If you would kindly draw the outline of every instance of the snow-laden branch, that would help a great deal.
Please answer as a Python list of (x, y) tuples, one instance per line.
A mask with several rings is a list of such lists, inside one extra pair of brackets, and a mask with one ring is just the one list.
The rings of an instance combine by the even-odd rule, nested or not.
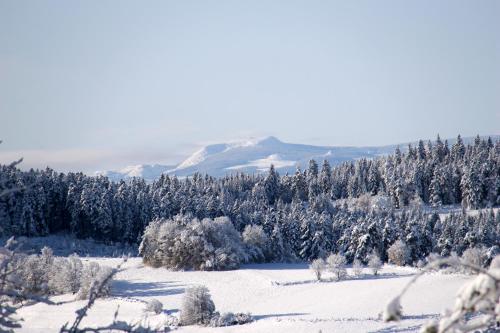
[(461, 333), (474, 331), (478, 329), (485, 329), (494, 325), (500, 320), (500, 256), (496, 256), (492, 262), (488, 270), (473, 264), (464, 261), (457, 258), (450, 258), (438, 259), (429, 263), (416, 275), (408, 282), (398, 295), (393, 298), (387, 305), (383, 313), (383, 320), (388, 321), (400, 320), (402, 317), (402, 308), (400, 300), (414, 283), (424, 274), (446, 265), (450, 266), (467, 268), (479, 274), (473, 280), (469, 282), (460, 289), (455, 305), (452, 310), (447, 310), (438, 322), (433, 322), (429, 323), (422, 328), (422, 332), (429, 333), (461, 332)]

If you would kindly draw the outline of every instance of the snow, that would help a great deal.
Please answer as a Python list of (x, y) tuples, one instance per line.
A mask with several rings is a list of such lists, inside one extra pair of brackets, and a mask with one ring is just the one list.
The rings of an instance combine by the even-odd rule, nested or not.
[(174, 170), (177, 170), (193, 166), (200, 163), (205, 159), (208, 154), (207, 149), (203, 148), (194, 153), (189, 157), (177, 166)]
[(109, 178), (114, 181), (118, 181), (122, 179), (128, 179), (134, 177), (139, 177), (143, 178), (147, 181), (152, 181), (160, 177), (162, 173), (163, 173), (173, 168), (171, 166), (156, 164), (149, 165), (145, 164), (141, 164), (126, 167), (116, 171), (98, 171), (95, 173), (97, 176), (101, 175)]
[(272, 163), (276, 168), (280, 168), (293, 166), (297, 164), (297, 161), (283, 160), (279, 154), (272, 154), (262, 159), (258, 159), (242, 165), (238, 165), (226, 168), (228, 170), (234, 170), (246, 168), (251, 167), (256, 167), (258, 171), (267, 171)]
[[(205, 285), (209, 289), (218, 312), (251, 312), (256, 320), (249, 324), (215, 329), (193, 326), (179, 328), (179, 332), (316, 332), (329, 332), (418, 331), (419, 326), (438, 316), (441, 311), (453, 305), (456, 292), (470, 278), (462, 275), (437, 273), (424, 275), (401, 300), (403, 311), (403, 320), (399, 322), (384, 323), (379, 317), (385, 306), (403, 287), (417, 271), (413, 269), (385, 265), (377, 277), (368, 274), (367, 268), (361, 277), (338, 282), (329, 281), (315, 282), (315, 277), (306, 264), (263, 264), (247, 265), (238, 270), (219, 272), (175, 272), (160, 268), (145, 267), (139, 258), (132, 258), (124, 265), (126, 269), (118, 274), (112, 288), (112, 297), (98, 300), (90, 312), (90, 317), (83, 320), (83, 325), (102, 325), (109, 324), (118, 305), (119, 309), (118, 319), (130, 322), (148, 322), (153, 325), (163, 322), (170, 315), (178, 316), (184, 289), (194, 285)], [(53, 299), (66, 302), (56, 306), (38, 304), (21, 309), (19, 313), (24, 319), (23, 328), (18, 332), (38, 332), (57, 331), (65, 322), (74, 319), (74, 311), (84, 305), (84, 301), (74, 301), (74, 295), (62, 295)], [(163, 304), (164, 312), (158, 315), (143, 312), (146, 302), (156, 298)], [(86, 258), (85, 260), (96, 261), (101, 265), (115, 266), (121, 259), (99, 258)], [(330, 279), (330, 273), (325, 273), (324, 280)], [(350, 267), (347, 272), (352, 275)]]

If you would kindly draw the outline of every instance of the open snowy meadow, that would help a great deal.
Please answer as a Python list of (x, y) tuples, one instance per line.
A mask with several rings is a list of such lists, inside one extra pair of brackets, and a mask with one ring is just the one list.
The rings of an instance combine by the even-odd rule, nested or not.
[[(162, 325), (171, 316), (178, 316), (184, 291), (189, 286), (204, 285), (209, 289), (218, 312), (249, 312), (255, 317), (251, 324), (217, 328), (196, 326), (178, 327), (178, 332), (399, 332), (416, 332), (422, 324), (439, 316), (440, 312), (453, 304), (457, 291), (470, 277), (458, 274), (433, 273), (424, 275), (402, 299), (404, 315), (403, 321), (386, 323), (379, 319), (379, 315), (388, 301), (398, 293), (418, 270), (413, 268), (389, 266), (384, 266), (378, 276), (374, 276), (366, 269), (360, 277), (354, 278), (352, 272), (348, 267), (349, 278), (340, 282), (329, 281), (330, 276), (326, 274), (323, 282), (317, 282), (306, 264), (264, 264), (244, 265), (241, 269), (228, 271), (172, 271), (162, 268), (152, 268), (143, 265), (141, 258), (129, 258), (113, 282), (111, 296), (97, 300), (88, 317), (83, 320), (82, 327), (110, 324), (118, 307), (118, 319), (133, 323), (139, 322), (153, 326)], [(76, 310), (84, 305), (86, 301), (75, 301), (75, 295), (53, 296), (61, 305), (49, 305), (40, 303), (22, 308), (18, 315), (24, 319), (20, 332), (55, 332), (65, 323), (74, 319)], [(163, 303), (163, 313), (144, 312), (146, 301), (156, 299)], [(115, 266), (122, 260), (115, 258), (87, 258), (83, 261), (94, 261), (105, 266)]]

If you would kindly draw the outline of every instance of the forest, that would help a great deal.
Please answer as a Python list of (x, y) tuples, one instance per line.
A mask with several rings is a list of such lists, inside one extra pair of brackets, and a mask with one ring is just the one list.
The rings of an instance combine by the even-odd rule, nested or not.
[[(368, 255), (376, 250), (385, 262), (388, 248), (398, 240), (404, 241), (409, 250), (410, 262), (415, 262), (431, 253), (447, 256), (454, 252), (461, 255), (467, 248), (484, 247), (494, 254), (498, 251), (500, 236), (500, 216), (492, 208), (500, 206), (500, 142), (478, 137), (470, 144), (465, 144), (459, 136), (452, 146), (441, 139), (395, 150), (394, 154), (373, 159), (362, 159), (335, 166), (311, 160), (306, 170), (298, 170), (293, 174), (280, 175), (271, 165), (268, 173), (262, 175), (236, 174), (218, 178), (197, 174), (184, 179), (164, 175), (150, 184), (139, 178), (115, 183), (102, 176), (93, 177), (78, 173), (58, 173), (51, 169), (22, 171), (15, 165), (0, 165), (0, 193), (13, 188), (19, 189), (0, 196), (0, 231), (3, 236), (41, 236), (59, 233), (68, 233), (80, 238), (92, 238), (100, 241), (139, 244), (144, 231), (150, 222), (159, 219), (202, 219), (228, 218), (240, 234), (248, 225), (262, 227), (271, 247), (265, 261), (312, 260), (328, 253), (343, 253), (349, 262), (356, 259), (366, 262)], [(437, 214), (440, 207), (462, 208), (447, 214)]]

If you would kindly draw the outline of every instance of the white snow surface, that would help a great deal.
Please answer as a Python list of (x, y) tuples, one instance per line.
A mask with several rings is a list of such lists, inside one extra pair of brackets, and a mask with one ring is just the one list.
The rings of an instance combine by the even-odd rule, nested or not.
[[(365, 270), (363, 277), (337, 282), (314, 282), (312, 273), (305, 264), (269, 264), (247, 265), (238, 270), (218, 272), (202, 272), (196, 271), (176, 272), (161, 268), (144, 267), (140, 258), (132, 258), (124, 265), (126, 269), (118, 274), (112, 286), (112, 296), (104, 299), (99, 299), (83, 321), (82, 326), (110, 324), (118, 305), (119, 309), (118, 319), (133, 323), (140, 322), (155, 325), (162, 323), (169, 315), (178, 316), (185, 287), (204, 284), (209, 289), (218, 312), (251, 312), (256, 321), (246, 325), (218, 328), (191, 326), (177, 328), (179, 332), (315, 332), (327, 332), (417, 332), (420, 325), (436, 317), (446, 308), (452, 306), (456, 292), (470, 277), (453, 274), (449, 275), (438, 273), (424, 275), (401, 300), (403, 308), (403, 321), (385, 323), (378, 318), (386, 304), (397, 294), (416, 272), (413, 268), (384, 266), (379, 276), (375, 278)], [(60, 305), (38, 304), (22, 308), (18, 314), (25, 319), (19, 332), (56, 332), (65, 322), (74, 320), (74, 311), (84, 305), (85, 301), (74, 301), (74, 295), (63, 295), (52, 298), (57, 301), (65, 301)], [(145, 301), (157, 298), (165, 306), (162, 314), (144, 313)], [(115, 258), (88, 258), (84, 260), (95, 261), (102, 265), (114, 266), (121, 261)]]
[(258, 171), (264, 172), (268, 170), (271, 164), (276, 168), (282, 168), (296, 165), (297, 161), (284, 160), (279, 154), (272, 154), (265, 158), (251, 161), (248, 164), (238, 165), (226, 168), (228, 170), (235, 170), (253, 167), (256, 167)]
[(162, 173), (163, 173), (171, 169), (173, 167), (157, 164), (150, 165), (144, 164), (140, 164), (126, 167), (117, 171), (98, 171), (94, 174), (105, 176), (109, 178), (114, 181), (124, 180), (136, 177), (144, 178), (147, 181), (152, 181), (160, 177)]

